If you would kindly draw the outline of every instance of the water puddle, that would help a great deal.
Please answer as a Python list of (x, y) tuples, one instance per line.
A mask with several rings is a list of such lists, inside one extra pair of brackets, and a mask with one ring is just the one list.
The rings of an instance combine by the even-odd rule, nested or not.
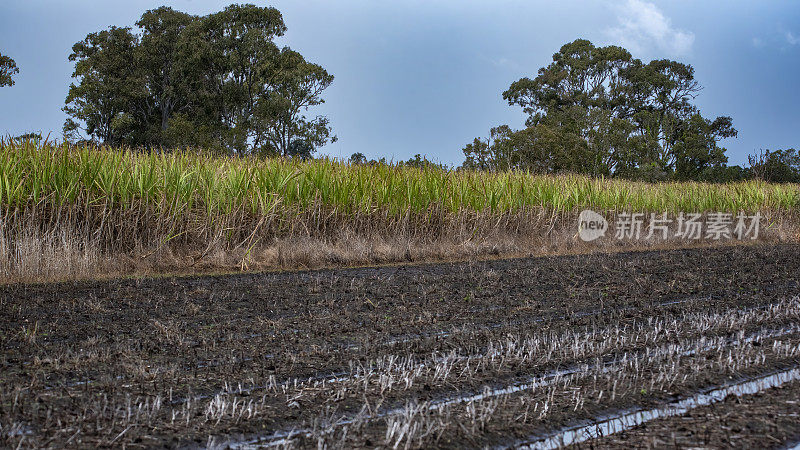
[(658, 408), (647, 410), (629, 410), (599, 418), (593, 424), (565, 429), (545, 437), (534, 437), (516, 443), (510, 447), (541, 450), (554, 449), (575, 444), (621, 432), (653, 420), (682, 415), (693, 409), (721, 402), (731, 395), (738, 396), (750, 395), (794, 381), (800, 380), (800, 369), (796, 368), (769, 375), (749, 381), (729, 385), (694, 395)]

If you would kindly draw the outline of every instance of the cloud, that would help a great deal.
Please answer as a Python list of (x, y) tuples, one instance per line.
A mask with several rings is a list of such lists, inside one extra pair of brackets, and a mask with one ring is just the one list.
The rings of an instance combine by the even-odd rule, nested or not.
[(514, 59), (505, 56), (497, 55), (488, 55), (484, 53), (480, 52), (476, 53), (476, 57), (484, 63), (490, 64), (494, 67), (503, 70), (518, 70), (522, 67), (520, 63)]
[(618, 25), (604, 30), (611, 40), (635, 53), (641, 53), (654, 49), (672, 56), (684, 55), (690, 52), (695, 38), (692, 32), (673, 28), (671, 20), (662, 13), (654, 4), (641, 0), (628, 0), (624, 7), (618, 7)]
[(521, 66), (515, 61), (505, 57), (501, 57), (499, 58), (491, 58), (490, 61), (494, 66), (500, 68), (517, 69)]
[(763, 48), (765, 44), (762, 38), (754, 37), (752, 39), (752, 46), (756, 48)]
[(788, 43), (792, 45), (795, 45), (800, 44), (800, 36), (795, 36), (792, 32), (788, 31), (786, 32), (785, 33), (785, 37)]

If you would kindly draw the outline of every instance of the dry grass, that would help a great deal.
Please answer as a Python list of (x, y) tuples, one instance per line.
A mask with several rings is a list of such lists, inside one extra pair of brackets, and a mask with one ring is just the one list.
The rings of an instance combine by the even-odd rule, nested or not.
[[(388, 264), (402, 262), (426, 262), (504, 257), (657, 249), (739, 243), (750, 244), (750, 241), (690, 241), (678, 239), (625, 241), (610, 239), (586, 243), (575, 237), (577, 214), (564, 214), (556, 216), (532, 215), (527, 223), (520, 214), (516, 219), (517, 228), (508, 223), (488, 223), (479, 235), (465, 226), (431, 238), (379, 232), (366, 233), (346, 230), (324, 237), (301, 233), (273, 239), (269, 243), (260, 242), (246, 248), (221, 242), (148, 244), (139, 241), (131, 250), (103, 250), (99, 240), (90, 233), (63, 226), (42, 230), (38, 224), (27, 224), (15, 228), (4, 223), (0, 227), (0, 283), (55, 281), (137, 275), (177, 274), (275, 270)], [(777, 219), (767, 216), (770, 226), (762, 231), (757, 242), (800, 242), (799, 221), (787, 214)]]

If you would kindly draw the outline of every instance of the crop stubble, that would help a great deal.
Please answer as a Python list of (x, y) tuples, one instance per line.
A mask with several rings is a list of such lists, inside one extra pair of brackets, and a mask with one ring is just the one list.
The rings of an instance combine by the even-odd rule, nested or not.
[(506, 260), (484, 262), (224, 276), (5, 286), (0, 293), (2, 340), (0, 419), (2, 444), (93, 446), (258, 445), (429, 446), (446, 447), (508, 445), (618, 409), (653, 406), (709, 386), (799, 364), (800, 320), (797, 245), (779, 245)]

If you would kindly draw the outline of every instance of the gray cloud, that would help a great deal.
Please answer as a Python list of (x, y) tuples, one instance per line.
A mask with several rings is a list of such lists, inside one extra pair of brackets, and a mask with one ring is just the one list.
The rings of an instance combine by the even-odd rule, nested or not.
[(695, 38), (694, 33), (673, 27), (669, 18), (665, 16), (655, 4), (640, 0), (628, 0), (623, 7), (618, 7), (618, 25), (605, 30), (608, 37), (615, 43), (627, 48), (635, 53), (647, 52), (651, 50), (657, 50), (672, 56), (684, 55), (690, 52)]

